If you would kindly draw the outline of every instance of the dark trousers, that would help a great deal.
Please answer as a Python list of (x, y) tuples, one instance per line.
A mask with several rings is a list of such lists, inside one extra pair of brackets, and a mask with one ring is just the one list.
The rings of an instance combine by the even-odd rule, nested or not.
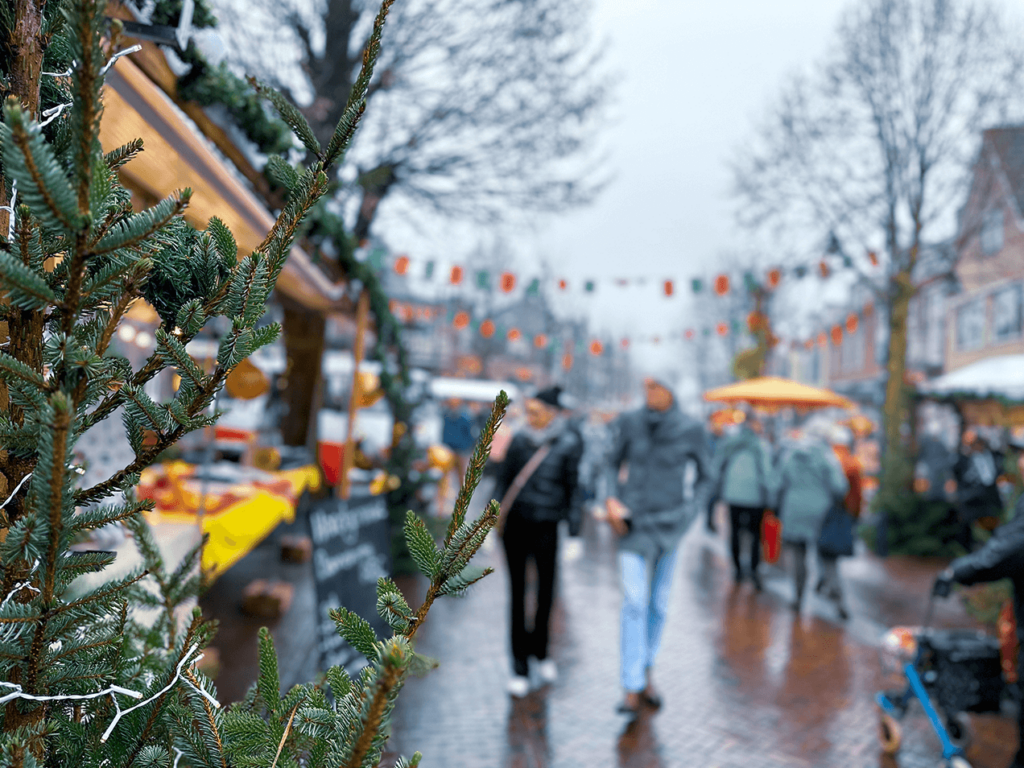
[[(515, 674), (525, 676), (528, 672), (528, 657), (532, 655), (538, 659), (547, 658), (550, 616), (553, 600), (558, 538), (556, 522), (533, 522), (511, 515), (506, 524), (503, 539), (511, 589), (511, 643)], [(526, 610), (526, 566), (531, 557), (535, 563), (538, 577), (536, 614), (532, 622), (532, 629), (527, 629)]]
[(734, 565), (738, 573), (742, 573), (741, 552), (741, 532), (745, 530), (750, 532), (752, 536), (750, 559), (750, 573), (756, 573), (760, 561), (761, 553), (761, 530), (764, 511), (763, 507), (749, 507), (730, 505), (729, 507), (731, 530), (731, 549)]

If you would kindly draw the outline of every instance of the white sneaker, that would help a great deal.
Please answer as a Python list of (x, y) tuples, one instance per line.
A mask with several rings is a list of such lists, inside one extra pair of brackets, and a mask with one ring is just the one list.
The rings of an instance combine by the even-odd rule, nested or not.
[(509, 681), (507, 687), (508, 693), (517, 698), (523, 698), (529, 693), (530, 687), (530, 682), (528, 677), (518, 675), (514, 675)]
[(540, 679), (547, 684), (551, 684), (557, 681), (558, 677), (558, 670), (555, 661), (551, 659), (544, 659), (538, 663), (537, 673)]

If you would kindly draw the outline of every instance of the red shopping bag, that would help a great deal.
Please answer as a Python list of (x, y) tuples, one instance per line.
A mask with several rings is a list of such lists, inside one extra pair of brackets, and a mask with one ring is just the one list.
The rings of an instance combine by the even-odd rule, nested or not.
[(1001, 610), (997, 624), (998, 628), (1001, 650), (1001, 659), (1004, 676), (1007, 683), (1017, 682), (1017, 654), (1021, 652), (1018, 646), (1015, 617), (1011, 601), (1007, 601)]
[(779, 559), (781, 551), (781, 536), (782, 524), (778, 517), (768, 509), (763, 516), (762, 525), (762, 535), (761, 539), (763, 560), (770, 564), (776, 563)]

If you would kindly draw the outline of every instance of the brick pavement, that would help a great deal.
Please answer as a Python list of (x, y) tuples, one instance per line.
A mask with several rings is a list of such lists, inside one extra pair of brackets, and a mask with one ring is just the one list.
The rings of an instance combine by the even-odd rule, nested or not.
[[(873, 696), (881, 685), (876, 642), (886, 622), (915, 623), (923, 611), (917, 595), (925, 594), (935, 571), (929, 564), (885, 563), (890, 573), (869, 558), (859, 557), (843, 565), (853, 584), (851, 606), (856, 615), (848, 628), (831, 619), (831, 608), (812, 599), (798, 619), (787, 609), (789, 584), (779, 569), (769, 569), (765, 593), (758, 595), (747, 585), (733, 587), (723, 539), (695, 529), (688, 535), (677, 569), (665, 638), (655, 677), (666, 701), (663, 710), (628, 727), (613, 710), (621, 695), (618, 685), (618, 591), (613, 542), (606, 527), (590, 522), (585, 532), (585, 555), (574, 563), (563, 563), (553, 624), (552, 652), (562, 675), (554, 686), (534, 689), (524, 700), (511, 699), (504, 691), (509, 666), (506, 635), (506, 579), (499, 547), (481, 554), (482, 563), (495, 565), (498, 571), (461, 599), (437, 602), (418, 639), (418, 650), (441, 661), (441, 667), (426, 678), (411, 680), (399, 700), (390, 748), (397, 753), (424, 752), (423, 768), (553, 768), (571, 766), (745, 768), (898, 766), (908, 768), (938, 765), (940, 749), (921, 712), (908, 714), (903, 748), (897, 761), (880, 755)], [(1014, 725), (1003, 717), (973, 717), (978, 734), (969, 756), (975, 768), (1001, 768), (1010, 760)], [(954, 624), (965, 621), (954, 606), (943, 606), (939, 616)], [(893, 589), (892, 572), (898, 573), (902, 589)]]

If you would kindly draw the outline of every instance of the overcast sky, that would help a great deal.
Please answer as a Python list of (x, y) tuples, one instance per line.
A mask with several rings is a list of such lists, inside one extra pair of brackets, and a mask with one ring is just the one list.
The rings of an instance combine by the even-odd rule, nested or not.
[[(620, 79), (616, 100), (602, 138), (613, 180), (594, 206), (541, 223), (536, 236), (519, 243), (516, 267), (525, 275), (543, 258), (577, 287), (588, 278), (597, 278), (599, 289), (594, 295), (572, 290), (555, 295), (564, 313), (590, 315), (596, 329), (620, 337), (680, 330), (689, 319), (688, 289), (682, 284), (673, 299), (663, 297), (659, 280), (670, 277), (682, 278), (698, 272), (713, 274), (722, 257), (744, 245), (744, 237), (735, 231), (728, 162), (778, 92), (785, 77), (822, 59), (846, 2), (839, 0), (724, 0), (715, 3), (692, 0), (595, 0), (595, 37), (607, 40), (607, 65)], [(388, 230), (382, 232), (396, 249), (427, 258), (455, 258), (475, 239), (450, 223), (441, 223), (427, 239), (405, 230), (397, 219), (387, 216)], [(617, 288), (601, 278), (652, 277), (645, 287)]]
[[(664, 298), (655, 279), (644, 288), (620, 289), (599, 280), (621, 276), (682, 277), (698, 272), (713, 275), (724, 257), (747, 244), (742, 234), (735, 231), (728, 162), (774, 99), (786, 77), (823, 59), (834, 39), (834, 31), (847, 2), (843, 0), (726, 0), (712, 3), (692, 0), (596, 0), (595, 32), (608, 40), (608, 65), (622, 77), (611, 123), (603, 133), (614, 181), (593, 207), (560, 217), (541, 228), (533, 244), (523, 248), (521, 271), (529, 270), (531, 261), (544, 257), (570, 279), (598, 278), (601, 288), (594, 295), (557, 295), (565, 311), (589, 314), (598, 330), (629, 336), (677, 330), (692, 321), (686, 287), (680, 285), (674, 298)], [(637, 350), (642, 357), (668, 350)], [(1018, 6), (1011, 0), (997, 3), (1008, 9)]]

